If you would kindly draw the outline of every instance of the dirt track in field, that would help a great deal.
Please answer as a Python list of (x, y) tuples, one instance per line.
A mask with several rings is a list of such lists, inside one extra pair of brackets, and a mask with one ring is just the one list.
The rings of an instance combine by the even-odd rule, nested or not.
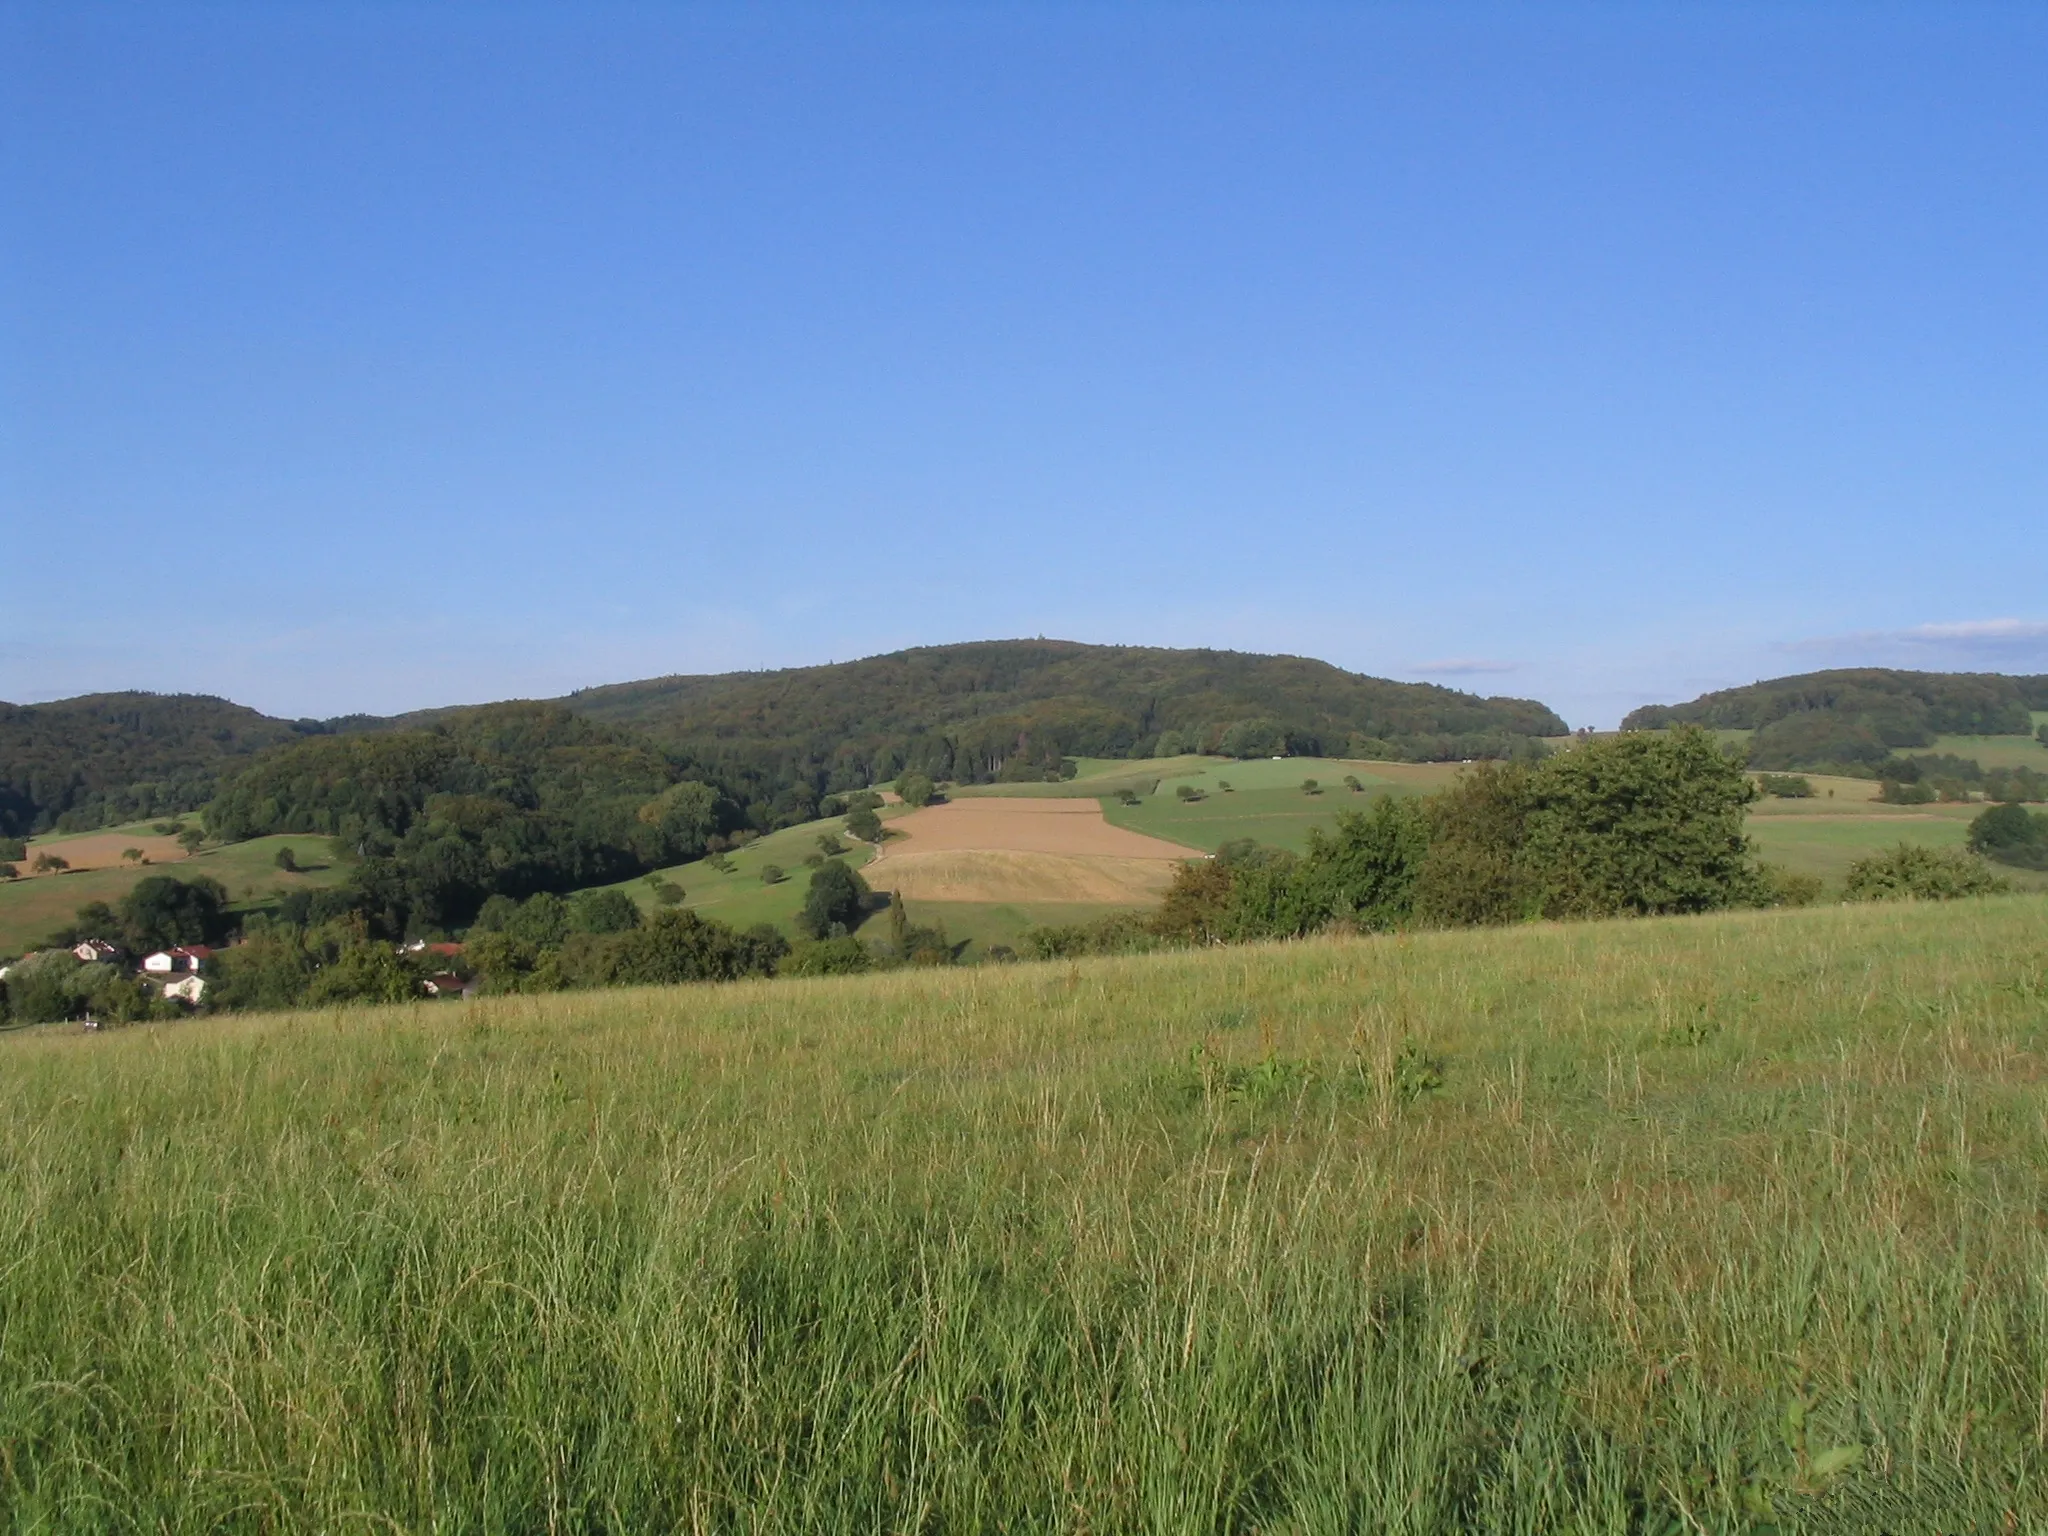
[(1108, 824), (1094, 799), (971, 798), (930, 806), (886, 823), (892, 835), (862, 873), (877, 890), (893, 890), (909, 900), (1146, 903), (1156, 900), (1170, 884), (1177, 864), (1197, 855), (1186, 847)]

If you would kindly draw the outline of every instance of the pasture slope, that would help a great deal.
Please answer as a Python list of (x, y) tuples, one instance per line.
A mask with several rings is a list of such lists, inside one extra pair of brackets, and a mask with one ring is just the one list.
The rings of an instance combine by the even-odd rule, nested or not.
[[(1879, 786), (1871, 780), (1805, 774), (1816, 790), (1812, 799), (1762, 799), (1751, 809), (1746, 828), (1760, 857), (1798, 873), (1819, 876), (1831, 892), (1838, 892), (1851, 863), (1903, 844), (1959, 851), (1966, 848), (1969, 823), (1988, 808), (1983, 802), (1901, 806), (1877, 800)], [(1998, 875), (2020, 890), (2048, 890), (2048, 875), (2001, 865), (1995, 867)]]
[[(79, 908), (95, 900), (115, 904), (139, 881), (154, 875), (208, 875), (228, 890), (232, 909), (244, 914), (265, 908), (292, 891), (319, 888), (340, 882), (345, 873), (330, 853), (330, 839), (316, 835), (276, 835), (208, 849), (189, 856), (174, 840), (149, 837), (146, 823), (83, 834), (38, 837), (29, 843), (29, 858), (46, 851), (66, 858), (75, 867), (63, 873), (28, 876), (0, 884), (0, 955), (21, 954), (71, 922)], [(286, 846), (293, 849), (300, 868), (290, 874), (276, 867), (277, 853)], [(152, 862), (141, 866), (120, 859), (127, 847), (142, 847)]]
[(1300, 943), (1091, 961), (195, 1021), (104, 1035), (0, 1036), (0, 1506), (19, 1530), (994, 1530), (1420, 1532), (2040, 1531), (2047, 1521), (2048, 933), (2037, 897), (1883, 906)]
[[(1422, 795), (1450, 783), (1461, 769), (1457, 764), (1411, 764), (1314, 758), (1240, 760), (1208, 759), (1164, 776), (1132, 806), (1106, 799), (1105, 812), (1114, 824), (1212, 852), (1228, 841), (1246, 838), (1299, 853), (1306, 848), (1311, 830), (1332, 828), (1340, 811), (1363, 809), (1369, 800), (1384, 795)], [(1181, 799), (1180, 788), (1192, 790), (1199, 798)], [(1359, 781), (1356, 792), (1345, 785), (1346, 776)], [(1316, 783), (1315, 794), (1303, 788), (1310, 779)]]

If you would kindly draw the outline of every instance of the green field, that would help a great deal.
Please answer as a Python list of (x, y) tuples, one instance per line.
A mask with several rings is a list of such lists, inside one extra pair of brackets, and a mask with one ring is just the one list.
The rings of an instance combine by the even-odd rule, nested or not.
[[(208, 875), (227, 888), (236, 911), (255, 911), (291, 890), (317, 888), (339, 882), (344, 873), (330, 858), (327, 838), (310, 835), (264, 837), (211, 849), (187, 859), (147, 866), (85, 870), (0, 883), (0, 955), (18, 955), (71, 921), (79, 907), (95, 900), (114, 904), (141, 879), (154, 875)], [(292, 846), (302, 867), (299, 873), (289, 875), (274, 865), (279, 849)], [(147, 831), (147, 824), (96, 831), (92, 836)], [(63, 838), (38, 839), (36, 845), (61, 852)]]
[[(1156, 788), (1134, 807), (1105, 797), (1104, 814), (1113, 824), (1211, 852), (1226, 842), (1248, 837), (1266, 845), (1301, 852), (1312, 829), (1333, 827), (1338, 812), (1363, 808), (1376, 795), (1422, 793), (1451, 781), (1459, 765), (1369, 763), (1329, 759), (1289, 758), (1242, 761), (1209, 758), (1203, 766), (1160, 778)], [(1204, 799), (1181, 801), (1175, 791), (1183, 783), (1202, 792)], [(1347, 774), (1359, 779), (1365, 791), (1353, 793), (1342, 784)], [(1310, 777), (1318, 781), (1322, 794), (1310, 796), (1300, 787)]]
[(481, 1530), (1385, 1532), (2040, 1531), (2048, 1520), (2048, 1121), (2048, 955), (2038, 897), (1931, 906), (1867, 907), (1289, 944), (1111, 960), (194, 1021), (97, 1036), (37, 1030), (0, 1039), (0, 1507), (15, 1530)]
[(1054, 782), (1004, 783), (948, 786), (947, 795), (958, 798), (1023, 797), (1089, 798), (1115, 794), (1118, 789), (1129, 788), (1144, 794), (1163, 777), (1196, 771), (1212, 765), (1230, 763), (1230, 759), (1193, 755), (1161, 759), (1076, 759), (1076, 778)]
[[(1813, 798), (1793, 800), (1765, 799), (1753, 807), (1746, 827), (1760, 856), (1795, 872), (1817, 876), (1827, 883), (1830, 894), (1837, 893), (1852, 862), (1904, 844), (1945, 849), (1964, 849), (1970, 821), (1987, 809), (1983, 803), (1894, 806), (1873, 799), (1878, 787), (1872, 781), (1805, 774), (1817, 791)], [(2021, 890), (2048, 889), (2048, 875), (1998, 865), (1995, 871)]]
[[(1974, 759), (1984, 768), (2029, 767), (2048, 774), (2048, 746), (2043, 746), (2036, 738), (2015, 736), (1958, 736), (1938, 736), (1933, 746), (1925, 749), (1909, 749), (1908, 755), (1924, 751)], [(2037, 725), (2042, 717), (2036, 715)]]
[[(846, 850), (839, 858), (856, 869), (867, 862), (873, 849), (847, 835), (843, 817), (834, 817), (787, 828), (762, 836), (728, 856), (732, 868), (723, 874), (700, 860), (655, 872), (654, 877), (682, 886), (687, 907), (743, 930), (761, 922), (771, 923), (794, 937), (794, 919), (802, 907), (810, 873), (803, 859), (820, 852), (819, 838), (827, 833), (837, 836)], [(658, 908), (657, 894), (649, 877), (641, 877), (610, 887), (627, 892), (646, 913)], [(786, 878), (773, 885), (763, 883), (762, 872), (770, 864), (783, 868)], [(900, 812), (885, 809), (884, 820)]]

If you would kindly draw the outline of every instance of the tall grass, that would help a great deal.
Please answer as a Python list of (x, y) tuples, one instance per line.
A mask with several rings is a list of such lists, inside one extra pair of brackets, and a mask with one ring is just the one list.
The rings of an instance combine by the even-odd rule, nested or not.
[(2048, 1523), (2048, 910), (2013, 898), (1935, 908), (1865, 908), (1295, 944), (1121, 960), (204, 1021), (119, 1035), (0, 1038), (0, 1510), (17, 1530), (1391, 1531), (2042, 1530)]

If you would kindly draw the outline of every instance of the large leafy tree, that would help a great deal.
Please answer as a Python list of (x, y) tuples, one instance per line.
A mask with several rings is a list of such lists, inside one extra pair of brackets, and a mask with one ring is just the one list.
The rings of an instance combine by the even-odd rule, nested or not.
[(804, 904), (797, 918), (798, 927), (808, 938), (819, 939), (849, 932), (860, 923), (869, 887), (858, 873), (837, 860), (828, 860), (812, 873)]
[(1667, 733), (1634, 732), (1588, 743), (1544, 762), (1534, 773), (1523, 859), (1541, 891), (1541, 911), (1551, 917), (1698, 912), (1746, 904), (1761, 895), (1757, 867), (1744, 831), (1744, 815), (1758, 792), (1736, 758), (1722, 750), (1707, 730), (1689, 725)]
[(119, 902), (114, 914), (119, 923), (122, 942), (133, 952), (141, 953), (179, 945), (210, 943), (223, 938), (228, 928), (228, 893), (218, 882), (204, 876), (185, 877), (151, 876), (139, 881)]

